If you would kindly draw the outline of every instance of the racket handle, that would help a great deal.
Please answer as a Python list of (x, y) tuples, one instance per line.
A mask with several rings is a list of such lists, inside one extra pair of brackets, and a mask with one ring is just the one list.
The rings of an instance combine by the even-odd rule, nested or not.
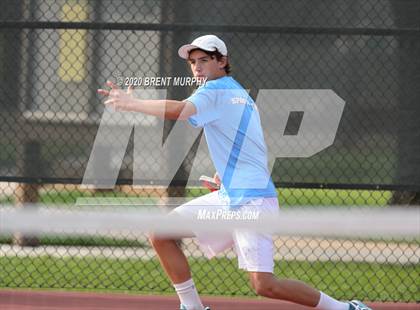
[(209, 177), (204, 175), (202, 175), (199, 179), (199, 180), (203, 186), (210, 190), (211, 192), (216, 191), (220, 189), (220, 186), (215, 182), (214, 178)]

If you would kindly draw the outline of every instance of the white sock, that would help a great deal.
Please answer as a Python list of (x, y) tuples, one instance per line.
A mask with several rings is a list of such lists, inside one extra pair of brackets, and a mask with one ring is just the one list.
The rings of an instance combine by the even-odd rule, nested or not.
[(185, 282), (177, 284), (173, 284), (173, 285), (180, 300), (181, 304), (182, 304), (189, 310), (204, 310), (204, 307), (201, 301), (193, 281), (194, 280), (190, 279)]
[(327, 295), (322, 292), (320, 292), (321, 296), (320, 295), (320, 300), (318, 304), (315, 309), (324, 310), (349, 310), (349, 304), (344, 302), (339, 301)]

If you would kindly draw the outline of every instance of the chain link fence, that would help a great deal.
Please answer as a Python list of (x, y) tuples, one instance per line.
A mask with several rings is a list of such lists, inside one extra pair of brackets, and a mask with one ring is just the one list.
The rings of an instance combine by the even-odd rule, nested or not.
[[(117, 166), (119, 174), (113, 189), (88, 189), (80, 187), (105, 108), (96, 92), (109, 79), (118, 83), (128, 78), (165, 77), (185, 77), (190, 75), (187, 64), (177, 56), (178, 47), (203, 34), (214, 33), (227, 43), (234, 77), (246, 87), (258, 105), (258, 97), (266, 89), (329, 89), (346, 102), (334, 143), (312, 156), (305, 158), (287, 157), (275, 152), (272, 159), (272, 178), (278, 188), (281, 207), (309, 205), (335, 206), (364, 205), (386, 208), (396, 204), (414, 204), (420, 201), (420, 121), (420, 4), (415, 0), (321, 1), (259, 1), (251, 0), (213, 1), (63, 0), (59, 1), (33, 0), (12, 1), (5, 0), (0, 13), (0, 126), (0, 203), (18, 206), (27, 203), (73, 206), (79, 198), (198, 196), (208, 192), (197, 183), (200, 174), (211, 175), (215, 172), (200, 135), (189, 144), (182, 145), (190, 150), (183, 163), (170, 180), (160, 178), (160, 171), (169, 164), (156, 161), (147, 145), (161, 137), (156, 119), (144, 116), (136, 129), (142, 132), (142, 149), (134, 151), (133, 139), (129, 140), (122, 163), (104, 145), (101, 153), (112, 169)], [(0, 261), (0, 287), (101, 289), (173, 292), (145, 236), (76, 237), (20, 236), (1, 236)], [(393, 301), (419, 301), (419, 240), (346, 240), (310, 238), (276, 237), (276, 274), (302, 279), (339, 298)], [(205, 261), (193, 240), (186, 240), (183, 245), (189, 255), (199, 291), (206, 294), (252, 295), (245, 276), (236, 270), (236, 263), (231, 252), (214, 260)], [(304, 114), (292, 110), (285, 124), (275, 122), (275, 105), (270, 111), (260, 107), (268, 147), (281, 153), (280, 142), (285, 136), (298, 136)], [(170, 99), (185, 99), (192, 91), (192, 87), (168, 85), (162, 88)], [(139, 186), (132, 187), (134, 163), (141, 167), (142, 178), (135, 180)], [(165, 120), (163, 126), (166, 137), (174, 124)]]

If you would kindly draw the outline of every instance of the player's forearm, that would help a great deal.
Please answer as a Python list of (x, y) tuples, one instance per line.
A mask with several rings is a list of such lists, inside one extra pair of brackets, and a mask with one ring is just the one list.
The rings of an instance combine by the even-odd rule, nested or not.
[(139, 112), (150, 115), (156, 116), (161, 118), (170, 119), (178, 119), (181, 113), (185, 106), (185, 102), (174, 100), (149, 100), (133, 99), (129, 104), (126, 110), (134, 112)]

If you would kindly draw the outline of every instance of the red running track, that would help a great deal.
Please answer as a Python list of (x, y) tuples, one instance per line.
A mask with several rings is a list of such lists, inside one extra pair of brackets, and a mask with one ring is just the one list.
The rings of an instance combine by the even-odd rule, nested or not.
[[(62, 309), (67, 310), (135, 310), (179, 310), (179, 303), (176, 296), (165, 296), (133, 295), (118, 293), (100, 293), (78, 292), (49, 291), (21, 290), (3, 289), (0, 292), (0, 310), (58, 310)], [(203, 297), (203, 302), (214, 310), (306, 310), (313, 309), (275, 300), (251, 298)], [(368, 304), (375, 310), (420, 310), (420, 304), (411, 303), (407, 304), (399, 303), (385, 303), (373, 302)]]

